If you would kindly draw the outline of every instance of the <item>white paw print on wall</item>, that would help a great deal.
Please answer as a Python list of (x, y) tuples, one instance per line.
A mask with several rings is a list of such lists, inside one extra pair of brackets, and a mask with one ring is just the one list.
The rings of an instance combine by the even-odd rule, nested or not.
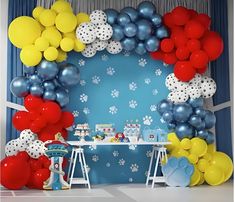
[(125, 160), (123, 159), (119, 159), (118, 163), (119, 163), (120, 166), (124, 166), (125, 164)]
[(80, 95), (80, 101), (83, 103), (88, 101), (88, 95), (87, 95), (83, 93), (83, 94)]
[(151, 125), (153, 121), (151, 116), (149, 116), (145, 115), (147, 116), (143, 117), (143, 124), (146, 125)]
[(114, 98), (118, 98), (119, 96), (119, 91), (115, 89), (111, 91), (111, 96)]
[(107, 75), (113, 76), (115, 73), (115, 69), (111, 67), (109, 67), (106, 69)]
[(155, 71), (155, 75), (157, 76), (161, 76), (162, 72), (161, 69), (157, 68)]
[(101, 60), (103, 61), (107, 61), (109, 59), (108, 55), (104, 54), (101, 56)]
[(84, 80), (80, 80), (80, 84), (81, 86), (85, 86), (86, 85), (86, 81)]
[(137, 145), (132, 144), (130, 145), (129, 146), (129, 150), (133, 150), (134, 151), (137, 147)]
[(129, 57), (131, 53), (129, 52), (131, 51), (127, 51), (125, 50), (124, 49), (123, 54), (125, 57)]
[(152, 92), (152, 93), (155, 97), (158, 93), (158, 90), (157, 89), (153, 89)]
[(135, 163), (136, 164), (131, 164), (130, 168), (131, 170), (131, 172), (138, 172), (139, 166)]
[(168, 67), (170, 65), (168, 64), (164, 62), (163, 61), (163, 66)]
[(148, 150), (147, 152), (146, 150), (146, 157), (149, 158), (152, 156), (152, 151)]
[(96, 162), (99, 161), (99, 156), (95, 155), (92, 156), (92, 161)]
[(129, 85), (129, 90), (134, 91), (137, 89), (137, 84), (135, 82), (131, 82)]
[(145, 67), (147, 63), (146, 59), (142, 58), (138, 60), (138, 62), (139, 66), (144, 67)]
[(110, 167), (111, 165), (108, 161), (106, 164), (106, 167)]
[(153, 112), (157, 111), (157, 106), (155, 105), (151, 105), (150, 107), (150, 111)]
[(83, 113), (87, 115), (88, 114), (90, 114), (90, 112), (89, 108), (85, 107), (83, 110)]
[(109, 113), (113, 114), (112, 115), (116, 114), (118, 110), (116, 106), (113, 106), (109, 107)]
[(74, 117), (78, 117), (79, 115), (79, 111), (75, 110), (74, 110), (72, 114), (73, 114)]
[(100, 77), (95, 75), (95, 76), (92, 77), (92, 83), (98, 85), (99, 84), (101, 80)]
[(145, 84), (149, 85), (151, 83), (151, 79), (149, 78), (145, 78), (144, 83), (145, 81)]
[(85, 64), (85, 60), (81, 59), (78, 61), (79, 66), (84, 66)]
[(113, 155), (114, 157), (118, 157), (119, 156), (119, 152), (115, 150), (114, 152), (113, 150)]
[(97, 149), (97, 146), (95, 145), (91, 145), (90, 144), (89, 149), (92, 151)]
[(135, 109), (137, 106), (138, 105), (136, 100), (130, 100), (129, 103), (129, 107), (133, 109)]

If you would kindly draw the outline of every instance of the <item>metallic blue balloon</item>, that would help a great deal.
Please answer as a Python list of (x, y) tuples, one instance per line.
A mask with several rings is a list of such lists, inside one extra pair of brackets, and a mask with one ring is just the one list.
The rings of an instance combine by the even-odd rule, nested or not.
[(197, 137), (200, 137), (202, 139), (206, 139), (206, 138), (208, 135), (208, 131), (204, 130), (201, 130), (197, 131)]
[(205, 127), (206, 129), (210, 129), (214, 127), (216, 122), (216, 118), (213, 112), (212, 112), (208, 110), (206, 110), (205, 118), (204, 119), (205, 123)]
[(201, 97), (196, 99), (191, 99), (191, 97), (188, 101), (188, 103), (194, 108), (199, 107), (203, 107), (203, 98)]
[(160, 26), (162, 27), (157, 28), (155, 32), (155, 36), (160, 39), (162, 39), (168, 37), (169, 37), (169, 33), (166, 27), (164, 26)]
[(63, 88), (59, 88), (55, 91), (56, 95), (56, 100), (60, 105), (62, 107), (66, 106), (69, 102), (69, 96), (68, 92), (66, 92)]
[(168, 129), (172, 131), (173, 130), (175, 129), (176, 125), (173, 123), (168, 123), (167, 126)]
[(123, 30), (125, 35), (128, 37), (134, 37), (136, 35), (137, 31), (137, 26), (133, 23), (129, 23), (125, 25), (124, 30)]
[(193, 129), (189, 124), (185, 123), (180, 123), (176, 126), (175, 131), (177, 136), (181, 139), (188, 137), (186, 138), (192, 138), (193, 136)]
[(135, 50), (135, 48), (137, 44), (135, 38), (124, 38), (121, 42), (122, 48), (127, 51), (132, 51), (134, 48)]
[(124, 27), (125, 25), (131, 22), (131, 20), (129, 16), (130, 15), (128, 15), (125, 13), (120, 13), (117, 18), (117, 23), (120, 25)]
[(59, 71), (57, 64), (55, 62), (51, 62), (46, 60), (42, 60), (37, 67), (37, 74), (44, 80), (50, 80), (54, 78), (55, 78), (55, 77)]
[(21, 97), (19, 98), (27, 96), (29, 92), (29, 82), (27, 78), (22, 76), (18, 77), (16, 77), (11, 81), (10, 86), (10, 90), (12, 94), (16, 97)]
[(135, 51), (137, 54), (142, 55), (146, 53), (147, 52), (145, 46), (143, 42), (139, 42), (136, 47)]
[(41, 84), (42, 83), (42, 79), (36, 74), (32, 74), (34, 75), (30, 75), (29, 77), (29, 81), (31, 84), (35, 84), (33, 83), (37, 84)]
[(43, 95), (43, 99), (48, 100), (55, 100), (56, 98), (56, 93), (52, 90), (45, 90)]
[(23, 72), (26, 74), (30, 75), (34, 74), (36, 68), (34, 67), (30, 67), (24, 66), (23, 68)]
[(163, 100), (161, 100), (159, 104), (158, 102), (157, 109), (157, 110), (160, 114), (161, 116), (164, 112), (168, 111), (170, 111), (174, 108), (173, 107), (172, 103), (165, 99)]
[(137, 32), (137, 36), (139, 40), (144, 40), (148, 39), (151, 35), (152, 31), (152, 26), (150, 22), (144, 19), (142, 19), (136, 22), (136, 24), (138, 29)]
[(199, 117), (201, 116), (196, 115), (192, 115), (189, 120), (189, 122), (193, 127), (197, 127), (197, 126), (201, 125), (202, 121), (203, 120)]
[(151, 22), (152, 22), (154, 26), (159, 27), (161, 26), (162, 22), (162, 16), (158, 14), (154, 14), (151, 18)]
[(200, 116), (203, 120), (206, 114), (206, 111), (201, 107), (198, 107), (194, 109), (194, 113), (199, 116)]
[(112, 39), (116, 41), (119, 41), (124, 38), (123, 28), (119, 25), (115, 24), (112, 26), (113, 32)]
[(59, 80), (55, 78), (55, 79), (52, 80), (56, 87), (62, 87), (62, 84), (58, 81)]
[(150, 38), (146, 40), (145, 45), (145, 46), (147, 50), (147, 51), (152, 52), (157, 51), (159, 47), (160, 42), (159, 41), (157, 38), (158, 37), (152, 36)]
[(174, 119), (179, 122), (184, 122), (188, 121), (188, 120), (191, 115), (193, 111), (192, 112), (192, 107), (187, 103), (180, 103), (182, 104), (178, 104), (174, 106), (173, 111)]
[(108, 24), (112, 24), (111, 25), (115, 23), (117, 19), (118, 13), (119, 12), (114, 9), (108, 9), (104, 10), (104, 11), (107, 16), (107, 20)]
[(122, 13), (126, 13), (130, 18), (132, 22), (134, 22), (138, 19), (138, 15), (139, 15), (137, 11), (137, 10), (132, 7), (127, 7), (123, 8), (120, 12)]
[(214, 143), (215, 139), (215, 138), (214, 134), (210, 131), (209, 130), (206, 138), (206, 140), (207, 144), (211, 144)]
[(33, 84), (30, 88), (30, 94), (31, 94), (35, 96), (41, 96), (44, 92), (44, 91), (43, 87), (39, 84)]
[(156, 8), (154, 4), (148, 1), (143, 1), (145, 2), (141, 2), (138, 6), (137, 9), (141, 17), (147, 18), (151, 18), (156, 11)]
[(202, 119), (201, 123), (194, 127), (198, 130), (204, 130), (205, 128), (205, 123)]
[(72, 86), (78, 84), (79, 82), (80, 77), (79, 70), (75, 65), (68, 63), (61, 65), (60, 68), (62, 70), (60, 70), (58, 78), (60, 83), (64, 86)]
[(168, 123), (170, 123), (173, 119), (173, 113), (171, 111), (167, 111), (163, 113), (162, 116), (163, 120)]
[(44, 81), (43, 84), (43, 88), (44, 86), (45, 90), (52, 90), (52, 92), (55, 88), (55, 83), (52, 81)]

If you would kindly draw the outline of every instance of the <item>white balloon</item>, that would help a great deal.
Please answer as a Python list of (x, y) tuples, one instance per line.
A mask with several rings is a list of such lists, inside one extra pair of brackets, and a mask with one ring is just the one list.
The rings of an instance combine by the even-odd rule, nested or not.
[(19, 139), (24, 142), (25, 142), (26, 145), (28, 145), (33, 142), (33, 141), (37, 139), (37, 135), (33, 133), (30, 129), (27, 129), (23, 130), (20, 134), (20, 135)]
[(35, 141), (29, 145), (26, 150), (26, 151), (31, 158), (37, 159), (41, 156), (45, 154), (45, 149), (44, 144), (37, 141)]
[(200, 97), (201, 95), (201, 91), (199, 86), (191, 85), (189, 85), (187, 89), (187, 94), (188, 94), (190, 98), (195, 99)]
[(122, 51), (122, 47), (120, 42), (112, 40), (110, 40), (109, 39), (108, 44), (106, 48), (107, 51), (111, 54), (117, 54), (121, 52)]
[(202, 79), (202, 76), (200, 74), (196, 73), (194, 77), (194, 78), (189, 81), (189, 85), (191, 85), (198, 86), (200, 83)]
[(183, 82), (176, 78), (174, 74), (175, 73), (172, 73), (170, 74), (166, 77), (165, 84), (167, 88), (171, 91), (185, 91), (187, 88), (189, 84), (187, 82)]
[(103, 50), (107, 47), (108, 43), (107, 39), (106, 41), (99, 40), (101, 39), (96, 39), (92, 44), (93, 48), (98, 51), (102, 51)]
[(87, 45), (86, 48), (80, 53), (85, 57), (89, 57), (87, 58), (93, 57), (96, 53), (97, 52), (91, 44)]
[(203, 76), (200, 84), (200, 87), (203, 99), (204, 98), (208, 98), (212, 97), (215, 93), (217, 88), (216, 85), (215, 81), (213, 79), (206, 76), (204, 78)]
[(82, 23), (77, 27), (76, 32), (76, 36), (82, 43), (87, 44), (92, 43), (96, 38), (96, 32), (95, 34), (96, 27), (93, 23), (89, 22), (86, 22)]
[(103, 24), (100, 23), (96, 25), (96, 37), (101, 40), (108, 40), (112, 37), (113, 31), (112, 27), (107, 23), (103, 23)]
[(187, 101), (189, 97), (187, 93), (180, 91), (172, 91), (174, 92), (170, 92), (168, 95), (167, 99), (171, 101), (173, 103), (182, 103)]
[(102, 23), (106, 23), (107, 21), (107, 16), (104, 11), (100, 10), (94, 10), (90, 15), (90, 21), (95, 24)]
[(16, 145), (17, 145), (17, 139), (16, 139), (9, 141), (5, 146), (5, 152), (6, 156), (12, 156), (17, 154), (18, 153), (18, 149)]
[(16, 144), (16, 149), (19, 151), (26, 151), (26, 149), (28, 146), (28, 144), (24, 141), (19, 138), (15, 140), (17, 141)]

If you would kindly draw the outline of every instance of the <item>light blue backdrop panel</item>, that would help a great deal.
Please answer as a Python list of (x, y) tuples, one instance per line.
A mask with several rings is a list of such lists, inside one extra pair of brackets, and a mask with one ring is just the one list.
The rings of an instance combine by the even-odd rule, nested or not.
[[(123, 53), (116, 55), (111, 55), (104, 51), (91, 58), (85, 58), (80, 54), (74, 53), (70, 53), (68, 57), (67, 62), (73, 63), (79, 67), (81, 78), (80, 84), (75, 87), (70, 89), (70, 102), (67, 108), (75, 114), (75, 124), (82, 123), (88, 123), (91, 129), (95, 130), (95, 124), (102, 123), (110, 123), (115, 124), (116, 130), (121, 132), (127, 120), (138, 120), (142, 129), (149, 127), (166, 129), (165, 124), (161, 122), (160, 117), (156, 110), (157, 103), (168, 96), (168, 91), (165, 86), (165, 79), (168, 74), (172, 72), (172, 67), (164, 65), (161, 61), (152, 60), (149, 55), (141, 56), (133, 54)], [(92, 183), (113, 183), (144, 182), (150, 158), (151, 146), (140, 146), (136, 147), (120, 146), (100, 146), (95, 149), (91, 147), (86, 149), (86, 159), (90, 169), (90, 177)], [(70, 139), (77, 139), (70, 133)]]

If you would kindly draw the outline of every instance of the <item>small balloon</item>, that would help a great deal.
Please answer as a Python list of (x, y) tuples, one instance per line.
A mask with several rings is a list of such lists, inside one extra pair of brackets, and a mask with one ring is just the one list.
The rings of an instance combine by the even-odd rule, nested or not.
[(206, 139), (206, 138), (208, 135), (208, 131), (207, 131), (203, 129), (204, 130), (198, 130), (197, 133), (197, 137), (200, 137), (202, 139)]
[(154, 26), (158, 27), (161, 26), (162, 20), (162, 19), (161, 15), (157, 14), (154, 14), (151, 18), (151, 22), (152, 22)]
[(168, 123), (172, 121), (173, 119), (173, 113), (171, 111), (167, 111), (163, 113), (162, 116), (163, 120)]
[(43, 99), (48, 100), (55, 100), (56, 98), (56, 93), (52, 90), (45, 90), (43, 95)]
[(164, 99), (165, 100), (160, 101), (160, 102), (157, 106), (157, 108), (158, 112), (162, 115), (164, 112), (169, 111), (173, 109), (173, 107), (172, 103), (171, 103), (168, 101)]
[(160, 39), (162, 39), (168, 37), (169, 37), (169, 33), (166, 27), (164, 26), (160, 26), (162, 27), (157, 28), (155, 32), (155, 36)]
[(33, 84), (30, 88), (30, 93), (35, 96), (41, 96), (42, 95), (44, 91), (43, 87), (39, 84)]
[(128, 37), (134, 37), (136, 35), (137, 31), (137, 26), (133, 23), (129, 23), (125, 25), (124, 30), (124, 34)]
[(44, 86), (45, 90), (54, 90), (55, 88), (55, 83), (52, 81), (44, 81), (43, 84), (43, 88)]
[(130, 18), (132, 22), (135, 22), (138, 18), (138, 12), (136, 11), (137, 10), (131, 7), (127, 7), (123, 8), (120, 12), (122, 13), (126, 13)]
[(142, 55), (146, 53), (147, 52), (145, 46), (143, 42), (139, 42), (136, 47), (135, 50), (136, 53), (140, 55)]
[(28, 79), (22, 76), (18, 77), (16, 77), (11, 81), (10, 86), (10, 90), (13, 95), (17, 97), (24, 97), (28, 95), (29, 91), (29, 83)]
[(138, 29), (137, 32), (137, 36), (139, 40), (144, 40), (148, 39), (151, 35), (152, 31), (152, 26), (150, 22), (144, 19), (142, 19), (136, 22), (136, 24)]
[(30, 75), (34, 74), (35, 70), (35, 68), (34, 67), (30, 67), (24, 66), (23, 69), (24, 73)]
[(198, 107), (202, 107), (203, 105), (203, 98), (199, 97), (201, 98), (193, 99), (190, 98), (188, 101), (188, 103), (194, 108)]
[(194, 127), (195, 127), (201, 124), (202, 120), (201, 119), (198, 115), (192, 115), (189, 120), (189, 123)]
[(130, 15), (128, 15), (125, 13), (120, 13), (117, 18), (117, 22), (120, 26), (124, 26), (129, 23), (131, 22), (131, 20), (129, 16)]
[(147, 1), (143, 1), (145, 2), (141, 2), (138, 6), (137, 9), (141, 17), (147, 18), (151, 18), (156, 11), (156, 7), (155, 6), (152, 2)]
[(187, 138), (185, 137), (192, 138), (193, 136), (193, 129), (189, 124), (183, 123), (181, 123), (177, 125), (175, 131), (177, 135), (180, 139)]
[(46, 60), (42, 60), (38, 66), (37, 67), (37, 74), (44, 80), (49, 80), (55, 78), (55, 77), (57, 74), (59, 70), (57, 64), (55, 62), (51, 62)]
[(118, 13), (119, 12), (114, 9), (108, 9), (104, 10), (104, 11), (107, 17), (107, 22), (112, 25), (115, 23), (116, 23), (117, 18), (118, 14)]
[(216, 118), (213, 112), (212, 112), (208, 110), (206, 110), (205, 118), (204, 119), (205, 123), (205, 127), (206, 129), (210, 129), (214, 127), (216, 122)]
[(214, 143), (215, 139), (215, 135), (210, 131), (209, 130), (206, 138), (206, 140), (207, 144), (211, 144)]
[(123, 49), (127, 51), (133, 51), (131, 50), (135, 49), (136, 45), (136, 41), (135, 38), (124, 38), (121, 42)]
[(32, 74), (34, 75), (29, 76), (29, 81), (31, 84), (35, 84), (33, 83), (37, 84), (41, 84), (42, 83), (42, 79), (36, 74)]
[(146, 40), (145, 45), (146, 49), (150, 52), (152, 52), (157, 51), (159, 47), (159, 43), (160, 43), (158, 39), (154, 36), (151, 36), (150, 38)]
[(118, 41), (119, 41), (124, 38), (123, 28), (119, 25), (115, 24), (112, 26), (113, 32), (112, 39)]
[(200, 124), (199, 124), (194, 127), (198, 130), (204, 130), (205, 128), (205, 122), (202, 120)]
[(192, 108), (189, 104), (185, 103), (183, 103), (175, 105), (173, 110), (174, 118), (176, 121), (180, 122), (184, 122), (188, 120), (193, 111), (192, 112)]
[(198, 107), (194, 109), (194, 113), (199, 116), (200, 116), (203, 120), (206, 114), (206, 111), (201, 107)]
[(55, 91), (56, 95), (56, 100), (60, 105), (62, 107), (66, 106), (69, 102), (69, 96), (67, 92), (63, 89), (61, 88), (59, 88)]
[(174, 123), (169, 123), (168, 122), (167, 127), (169, 130), (174, 130), (176, 126)]

